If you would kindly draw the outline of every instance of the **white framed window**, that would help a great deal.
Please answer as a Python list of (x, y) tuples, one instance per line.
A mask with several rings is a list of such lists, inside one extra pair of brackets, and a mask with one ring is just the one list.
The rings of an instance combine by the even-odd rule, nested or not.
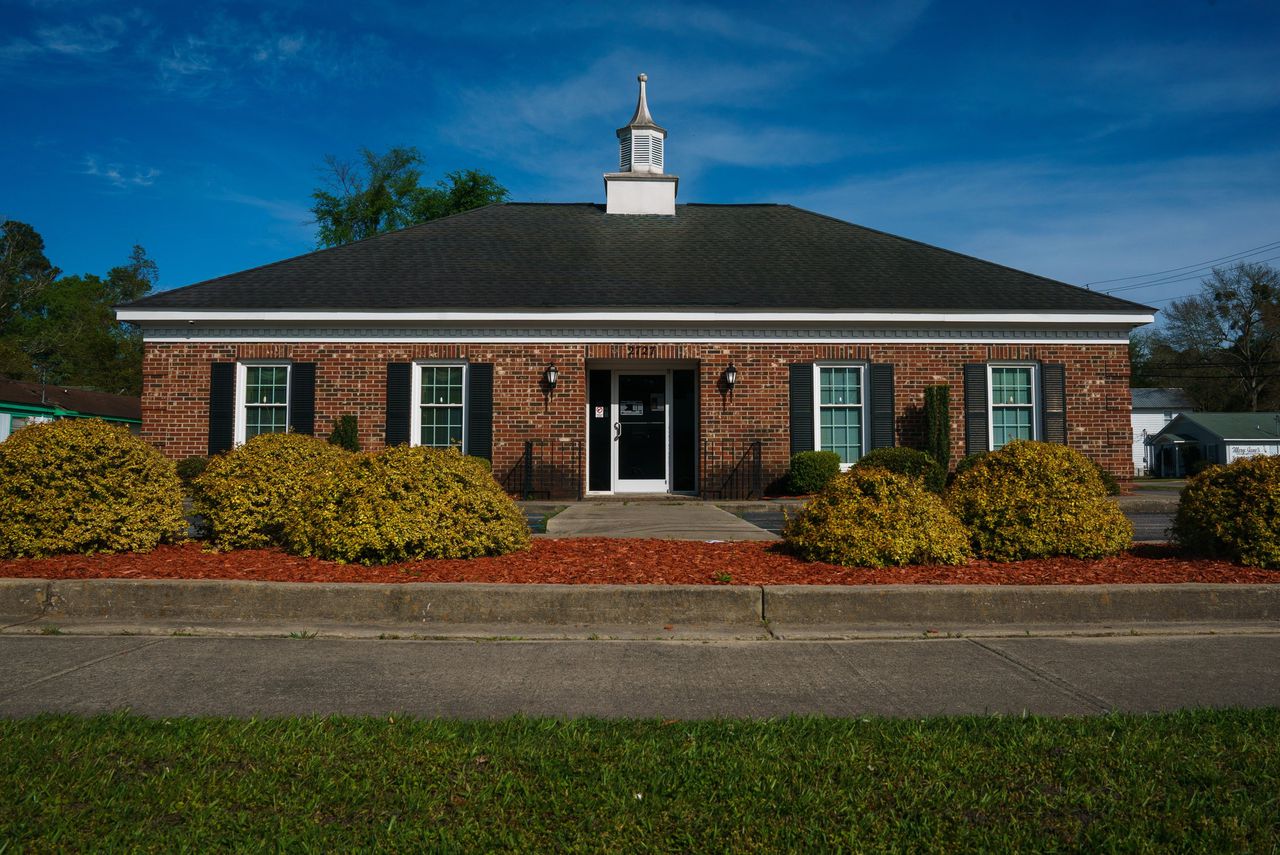
[(290, 363), (281, 361), (246, 361), (237, 364), (237, 374), (235, 442), (238, 446), (260, 433), (283, 433), (288, 431), (289, 411)]
[(467, 365), (459, 362), (423, 362), (414, 364), (411, 439), (411, 444), (442, 448), (456, 447), (466, 454), (466, 433)]
[(989, 405), (990, 447), (993, 452), (1014, 439), (1034, 440), (1038, 438), (1038, 417), (1037, 370), (1034, 364), (988, 364), (988, 399)]
[(840, 455), (842, 468), (848, 468), (862, 456), (865, 445), (865, 365), (856, 363), (829, 364), (815, 363), (814, 368), (814, 407), (815, 449), (835, 452)]

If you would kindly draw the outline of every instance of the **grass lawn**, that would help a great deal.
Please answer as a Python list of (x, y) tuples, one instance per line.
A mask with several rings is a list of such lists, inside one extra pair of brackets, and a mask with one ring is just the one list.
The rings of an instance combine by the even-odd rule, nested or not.
[(1280, 709), (1087, 718), (814, 719), (690, 722), (509, 719), (491, 722), (330, 718), (263, 720), (44, 717), (0, 722), (0, 852), (97, 849), (198, 850), (233, 848), (316, 851), (371, 847), (403, 851), (742, 851), (899, 849), (1271, 851), (1280, 843)]

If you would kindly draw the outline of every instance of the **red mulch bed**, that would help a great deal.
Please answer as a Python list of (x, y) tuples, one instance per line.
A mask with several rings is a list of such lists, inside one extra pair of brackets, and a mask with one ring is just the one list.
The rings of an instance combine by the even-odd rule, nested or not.
[[(246, 550), (219, 553), (203, 552), (199, 543), (162, 547), (150, 553), (59, 557), (0, 561), (0, 577), (34, 578), (221, 579), (306, 582), (448, 582), (622, 584), (1018, 584), (1211, 583), (1280, 583), (1280, 572), (1242, 567), (1225, 561), (1189, 558), (1166, 546), (1138, 546), (1119, 556), (1100, 560), (1050, 559), (1002, 563), (976, 561), (960, 567), (919, 566), (873, 570), (806, 562), (785, 553), (778, 545), (756, 542), (705, 543), (693, 541), (589, 538), (581, 539), (536, 539), (529, 551), (499, 557), (464, 560), (428, 560), (368, 567), (291, 556), (277, 550)], [(727, 583), (718, 577), (727, 573), (732, 579)]]

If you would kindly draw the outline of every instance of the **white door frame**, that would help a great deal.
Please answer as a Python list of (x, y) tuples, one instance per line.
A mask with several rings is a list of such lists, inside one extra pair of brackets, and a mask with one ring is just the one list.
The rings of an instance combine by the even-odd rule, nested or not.
[[(610, 454), (611, 490), (615, 493), (671, 493), (672, 453), (671, 431), (672, 391), (673, 381), (672, 370), (668, 368), (635, 368), (631, 369), (612, 369), (610, 387), (610, 427), (611, 431)], [(651, 479), (647, 480), (625, 479), (619, 478), (620, 430), (618, 378), (623, 375), (665, 376), (664, 393), (664, 460), (665, 476), (662, 480)]]

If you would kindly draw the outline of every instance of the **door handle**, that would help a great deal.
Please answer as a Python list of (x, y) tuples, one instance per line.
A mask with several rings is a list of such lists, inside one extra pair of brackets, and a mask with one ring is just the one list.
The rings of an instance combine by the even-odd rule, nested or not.
[(613, 439), (616, 441), (620, 440), (621, 432), (621, 426), (620, 422), (615, 422), (613, 426), (615, 431)]

